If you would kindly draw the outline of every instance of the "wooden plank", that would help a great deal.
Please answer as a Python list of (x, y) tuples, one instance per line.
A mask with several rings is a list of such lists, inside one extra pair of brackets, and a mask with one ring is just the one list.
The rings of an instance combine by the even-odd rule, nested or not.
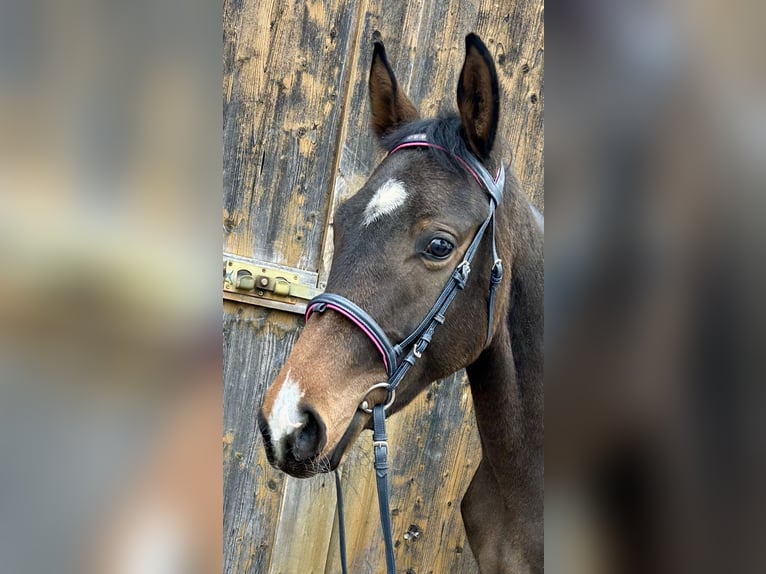
[(487, 22), (487, 37), (494, 41), (491, 49), (497, 64), (503, 96), (503, 116), (501, 120), (502, 128), (499, 132), (505, 142), (513, 160), (513, 166), (525, 192), (539, 210), (544, 213), (544, 123), (544, 4), (542, 0), (508, 3), (504, 7), (488, 10), (481, 20)]
[[(392, 497), (392, 507), (399, 511), (394, 520), (402, 543), (398, 555), (400, 566), (418, 571), (449, 572), (473, 572), (477, 567), (470, 553), (466, 554), (467, 543), (460, 513), (460, 502), (480, 460), (481, 447), (475, 425), (468, 382), (463, 372), (434, 384), (409, 413), (411, 418), (398, 421), (396, 430), (399, 443), (406, 445), (401, 454), (401, 470), (393, 473), (392, 488), (397, 494)], [(407, 530), (413, 531), (417, 535), (406, 536)]]
[(336, 147), (342, 109), (337, 100), (347, 82), (348, 69), (346, 61), (357, 11), (352, 0), (258, 2), (254, 0), (225, 0), (224, 8), (224, 249), (231, 253), (309, 270), (317, 270), (330, 184), (335, 167), (333, 151)]
[(330, 538), (332, 533), (336, 501), (332, 474), (324, 474), (308, 479), (296, 479), (288, 476), (283, 497), (275, 543), (269, 571), (274, 574), (289, 574), (293, 573), (324, 574)]
[(260, 435), (257, 429), (255, 415), (269, 381), (273, 380), (288, 354), (298, 334), (299, 319), (296, 315), (224, 302), (224, 418), (223, 422), (224, 442), (224, 574), (266, 572), (274, 543), (284, 487), (285, 476), (272, 468), (267, 462)]

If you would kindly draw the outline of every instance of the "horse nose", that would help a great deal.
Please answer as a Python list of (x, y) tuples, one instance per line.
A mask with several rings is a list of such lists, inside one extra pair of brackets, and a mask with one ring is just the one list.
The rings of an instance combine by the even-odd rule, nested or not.
[(326, 432), (325, 425), (318, 413), (311, 406), (304, 406), (301, 412), (303, 421), (300, 427), (296, 428), (294, 432), (287, 436), (287, 441), (288, 451), (296, 461), (304, 461), (316, 456), (321, 452), (325, 445), (326, 441)]

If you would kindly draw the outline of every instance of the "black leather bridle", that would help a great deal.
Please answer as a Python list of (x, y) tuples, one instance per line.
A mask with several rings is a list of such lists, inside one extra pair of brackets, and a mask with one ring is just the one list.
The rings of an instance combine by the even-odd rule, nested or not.
[[(498, 256), (495, 241), (495, 212), (502, 199), (506, 172), (501, 164), (494, 178), (473, 154), (455, 155), (442, 146), (428, 141), (425, 135), (418, 134), (405, 138), (391, 149), (390, 155), (402, 149), (414, 147), (429, 147), (438, 149), (449, 154), (468, 171), (486, 192), (489, 199), (489, 214), (478, 229), (471, 243), (429, 312), (411, 334), (397, 344), (393, 345), (379, 324), (367, 312), (350, 300), (340, 295), (326, 292), (312, 299), (307, 305), (306, 320), (314, 313), (321, 313), (331, 309), (343, 315), (361, 329), (373, 343), (380, 353), (387, 372), (387, 381), (372, 386), (364, 396), (377, 389), (387, 389), (387, 398), (384, 404), (378, 404), (371, 408), (365, 399), (360, 405), (360, 409), (373, 415), (373, 438), (374, 460), (382, 529), (385, 543), (387, 570), (388, 574), (395, 574), (395, 562), (388, 496), (388, 447), (385, 426), (386, 411), (394, 402), (396, 389), (409, 370), (422, 355), (431, 341), (435, 329), (444, 322), (446, 312), (459, 291), (465, 288), (471, 269), (471, 263), (487, 230), (490, 226), (493, 262), (489, 285), (488, 318), (486, 345), (491, 340), (495, 293), (503, 275), (502, 262)], [(336, 470), (336, 490), (338, 497), (339, 533), (343, 574), (347, 572), (342, 496), (339, 477)]]

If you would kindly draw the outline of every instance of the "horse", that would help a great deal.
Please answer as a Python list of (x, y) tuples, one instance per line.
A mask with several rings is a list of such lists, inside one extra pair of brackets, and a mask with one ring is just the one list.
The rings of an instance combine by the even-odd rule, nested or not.
[[(297, 478), (335, 470), (362, 429), (374, 427), (372, 409), (391, 415), (403, 408), (431, 382), (466, 368), (483, 455), (460, 506), (467, 538), (482, 574), (543, 572), (543, 230), (541, 218), (524, 194), (517, 178), (504, 170), (496, 137), (501, 106), (497, 74), (490, 52), (475, 33), (465, 38), (465, 58), (457, 85), (458, 112), (424, 120), (398, 84), (381, 41), (375, 41), (369, 77), (372, 131), (388, 153), (361, 189), (338, 208), (335, 218), (333, 259), (324, 299), (309, 307), (307, 323), (280, 373), (266, 392), (258, 418), (268, 460), (273, 466)], [(463, 273), (449, 305), (434, 311), (459, 272)], [(393, 393), (390, 376), (407, 365)], [(386, 341), (412, 342), (412, 333), (418, 333), (412, 350)]]

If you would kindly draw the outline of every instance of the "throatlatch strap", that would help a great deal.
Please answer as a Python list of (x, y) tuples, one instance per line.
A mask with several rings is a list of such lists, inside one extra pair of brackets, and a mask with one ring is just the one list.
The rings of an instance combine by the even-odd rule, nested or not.
[(388, 446), (385, 425), (385, 410), (383, 405), (379, 404), (373, 408), (373, 436), (374, 462), (381, 523), (384, 538), (387, 570), (387, 574), (395, 574), (396, 570), (391, 520), (389, 506), (388, 479)]

